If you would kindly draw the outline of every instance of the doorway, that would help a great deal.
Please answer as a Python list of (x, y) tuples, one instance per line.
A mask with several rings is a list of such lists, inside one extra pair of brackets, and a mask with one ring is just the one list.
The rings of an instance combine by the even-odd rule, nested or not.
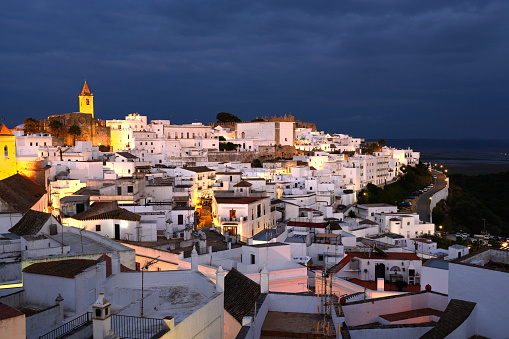
[(115, 240), (120, 240), (120, 226), (119, 224), (115, 224), (115, 230), (114, 228), (115, 234)]
[(385, 280), (385, 265), (382, 263), (376, 263), (375, 266), (375, 279), (382, 278)]

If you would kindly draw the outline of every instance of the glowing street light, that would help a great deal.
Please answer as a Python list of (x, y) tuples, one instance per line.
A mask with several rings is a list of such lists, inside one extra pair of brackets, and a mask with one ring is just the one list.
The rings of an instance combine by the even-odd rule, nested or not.
[(443, 165), (440, 165), (440, 168), (443, 168)]
[(442, 229), (442, 225), (441, 226), (440, 224), (439, 229)]

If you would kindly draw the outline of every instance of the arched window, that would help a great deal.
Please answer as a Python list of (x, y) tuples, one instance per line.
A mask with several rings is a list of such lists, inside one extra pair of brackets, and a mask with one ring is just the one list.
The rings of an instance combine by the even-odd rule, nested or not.
[(86, 101), (86, 105), (89, 105), (89, 99), (87, 97)]
[(4, 158), (7, 159), (8, 159), (8, 147), (6, 144), (4, 147)]

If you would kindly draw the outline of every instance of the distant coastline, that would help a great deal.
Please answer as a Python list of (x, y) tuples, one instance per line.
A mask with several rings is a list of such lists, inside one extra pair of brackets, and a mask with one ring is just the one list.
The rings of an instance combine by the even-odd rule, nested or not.
[(473, 139), (385, 139), (388, 146), (399, 148), (411, 148), (415, 151), (421, 152), (421, 161), (441, 164), (448, 169), (448, 174), (462, 174), (471, 175), (502, 172), (509, 171), (509, 140), (505, 139), (501, 140)]

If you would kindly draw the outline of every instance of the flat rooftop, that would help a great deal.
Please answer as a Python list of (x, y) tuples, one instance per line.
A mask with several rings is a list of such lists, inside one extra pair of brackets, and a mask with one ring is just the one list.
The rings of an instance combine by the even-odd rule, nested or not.
[(453, 260), (452, 263), (472, 266), (479, 267), (486, 269), (500, 271), (509, 273), (509, 251), (500, 250), (494, 249), (486, 248), (469, 254), (463, 257)]
[[(269, 311), (265, 317), (264, 322), (262, 326), (260, 338), (272, 339), (279, 338), (289, 338), (300, 337), (304, 338), (313, 337), (312, 335), (317, 333), (316, 332), (318, 322), (323, 322), (323, 315), (306, 313), (281, 312)], [(335, 328), (330, 317), (329, 319), (330, 325), (329, 324), (330, 335), (335, 338)]]

